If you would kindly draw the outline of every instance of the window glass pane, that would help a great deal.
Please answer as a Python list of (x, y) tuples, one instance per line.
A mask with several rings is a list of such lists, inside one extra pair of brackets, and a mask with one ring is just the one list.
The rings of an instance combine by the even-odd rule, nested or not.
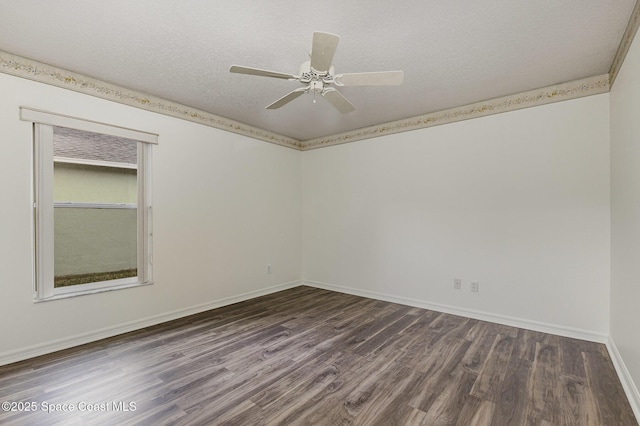
[(59, 287), (118, 279), (137, 275), (137, 141), (72, 129), (54, 127), (54, 287)]
[(137, 276), (137, 209), (101, 209), (100, 208), (54, 208), (54, 287), (73, 285)]
[(137, 141), (84, 131), (59, 127), (54, 127), (54, 202), (126, 203), (131, 204), (137, 204)]

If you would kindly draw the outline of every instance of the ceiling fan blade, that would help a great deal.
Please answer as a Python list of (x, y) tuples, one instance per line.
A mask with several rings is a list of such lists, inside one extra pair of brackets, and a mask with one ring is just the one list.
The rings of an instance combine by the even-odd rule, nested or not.
[(334, 89), (326, 89), (323, 95), (337, 110), (344, 114), (354, 111), (356, 109), (354, 105), (349, 102), (341, 93)]
[(283, 106), (297, 98), (306, 92), (309, 89), (305, 87), (306, 88), (299, 88), (289, 93), (271, 104), (266, 107), (266, 109), (277, 109)]
[(387, 71), (385, 72), (376, 72), (341, 74), (335, 77), (336, 84), (342, 86), (362, 86), (367, 85), (371, 86), (382, 85), (401, 85), (403, 81), (404, 75), (404, 71)]
[(321, 73), (327, 72), (331, 66), (334, 54), (336, 50), (340, 37), (334, 34), (318, 32), (314, 32), (313, 39), (313, 43), (311, 53), (311, 67), (315, 70)]
[(265, 70), (254, 68), (235, 65), (232, 65), (229, 72), (236, 73), (254, 75), (268, 77), (284, 79), (298, 79), (298, 76), (290, 74), (283, 73)]

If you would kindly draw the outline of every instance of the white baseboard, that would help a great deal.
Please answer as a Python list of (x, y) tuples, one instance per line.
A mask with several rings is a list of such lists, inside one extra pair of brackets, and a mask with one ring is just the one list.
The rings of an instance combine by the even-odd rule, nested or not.
[(88, 343), (199, 313), (269, 294), (303, 285), (364, 297), (457, 315), (500, 324), (601, 343), (605, 344), (636, 418), (640, 420), (640, 394), (613, 340), (610, 336), (595, 332), (512, 317), (461, 308), (382, 293), (308, 280), (294, 281), (210, 302), (109, 327), (11, 351), (0, 353), (0, 366)]
[(606, 346), (615, 369), (621, 382), (637, 421), (640, 422), (640, 393), (630, 374), (618, 349), (614, 341), (610, 335), (606, 345)]
[(198, 305), (132, 321), (125, 323), (67, 337), (7, 352), (0, 352), (0, 366), (69, 348), (140, 329), (224, 306), (299, 286), (302, 285), (301, 281), (292, 281), (263, 289), (216, 300)]
[(383, 293), (375, 292), (309, 280), (303, 280), (303, 284), (313, 287), (334, 291), (401, 304), (475, 319), (536, 331), (600, 343), (606, 343), (608, 340), (608, 335), (603, 333), (576, 328), (540, 322), (532, 320), (496, 314), (441, 304)]

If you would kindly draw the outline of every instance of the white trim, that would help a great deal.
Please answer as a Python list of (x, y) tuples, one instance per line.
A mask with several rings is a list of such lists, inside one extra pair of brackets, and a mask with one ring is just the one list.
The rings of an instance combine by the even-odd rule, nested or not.
[(390, 134), (475, 118), (535, 106), (609, 92), (609, 74), (599, 75), (493, 99), (417, 116), (403, 120), (358, 129), (334, 135), (303, 141), (281, 135), (207, 112), (130, 89), (108, 83), (60, 68), (5, 52), (0, 50), (0, 72), (22, 78), (59, 87), (146, 110), (186, 120), (275, 144), (302, 151), (382, 136)]
[(137, 164), (122, 163), (116, 162), (96, 160), (81, 159), (68, 157), (54, 156), (53, 161), (55, 163), (76, 164), (94, 166), (115, 168), (130, 169), (136, 169), (138, 168)]
[(77, 208), (100, 209), (129, 209), (133, 210), (137, 209), (137, 204), (117, 203), (104, 203), (82, 202), (74, 202), (60, 201), (58, 202), (54, 202), (54, 208)]
[(636, 4), (631, 14), (617, 51), (612, 62), (609, 72), (610, 83), (610, 87), (612, 87), (621, 68), (631, 45), (640, 26), (640, 1), (636, 1)]
[[(94, 128), (96, 123), (54, 114), (39, 112), (26, 108), (20, 108), (21, 118), (33, 122), (34, 133), (35, 203), (35, 256), (36, 260), (34, 302), (48, 301), (105, 291), (109, 289), (120, 289), (152, 283), (152, 267), (151, 263), (152, 239), (148, 222), (151, 218), (151, 144), (135, 138), (137, 146), (137, 204), (91, 203), (67, 202), (53, 202), (53, 171), (54, 167), (53, 142), (53, 126), (65, 124), (74, 125), (80, 123), (76, 128), (86, 125), (82, 130), (105, 132), (110, 135), (109, 128), (118, 129), (112, 126), (98, 123), (99, 128)], [(137, 209), (137, 276), (134, 283), (131, 278), (82, 284), (71, 287), (54, 287), (54, 208)], [(62, 123), (56, 121), (61, 116), (70, 121)]]
[[(55, 295), (52, 299), (76, 296), (88, 294), (92, 294), (96, 292), (100, 292), (108, 290), (114, 290), (124, 288), (128, 288), (132, 286), (143, 285), (147, 283), (143, 282), (140, 282), (138, 275), (130, 277), (122, 278), (110, 280), (93, 282), (68, 286), (58, 287), (54, 287)], [(46, 301), (51, 299), (47, 299), (45, 300), (37, 300), (40, 301)]]
[(35, 298), (45, 299), (53, 295), (52, 289), (54, 284), (44, 286), (43, 282), (48, 278), (54, 276), (54, 255), (46, 255), (54, 252), (53, 183), (53, 163), (51, 159), (53, 155), (53, 144), (45, 141), (53, 141), (53, 128), (49, 126), (44, 126), (33, 124), (34, 132), (34, 195), (35, 217), (34, 222), (35, 238), (34, 242), (35, 266)]
[(153, 112), (193, 122), (294, 149), (300, 149), (300, 142), (295, 139), (229, 119), (198, 109), (105, 82), (77, 73), (5, 52), (0, 50), (0, 73), (6, 74), (50, 85)]
[(610, 358), (619, 377), (627, 398), (637, 420), (640, 421), (640, 392), (633, 380), (615, 343), (612, 337), (609, 335), (606, 345)]
[(153, 281), (152, 272), (151, 256), (152, 250), (152, 240), (151, 229), (149, 223), (152, 213), (152, 193), (151, 188), (152, 182), (151, 167), (152, 169), (150, 145), (144, 144), (138, 144), (137, 159), (138, 157), (138, 177), (137, 181), (138, 185), (138, 198), (137, 203), (139, 207), (137, 213), (138, 232), (137, 239), (138, 251), (137, 256), (138, 262), (137, 266), (138, 272), (138, 277), (141, 283), (149, 283)]
[[(290, 282), (205, 303), (144, 318), (97, 330), (22, 348), (17, 350), (0, 352), (0, 366), (32, 358), (137, 330), (214, 309), (266, 295), (304, 285), (317, 288), (413, 306), (487, 321), (561, 335), (561, 331), (570, 331), (571, 335), (566, 336), (605, 344), (635, 416), (640, 420), (640, 394), (612, 338), (604, 336), (604, 343), (602, 334), (579, 330), (582, 337), (574, 336), (576, 329), (572, 329), (545, 324), (545, 329), (537, 328), (541, 323), (517, 319), (519, 325), (492, 320), (496, 318), (510, 318), (483, 313), (484, 318), (475, 317), (473, 314), (478, 312), (453, 307), (356, 289), (308, 280)], [(524, 324), (531, 324), (532, 328), (521, 326)], [(584, 336), (594, 337), (589, 339)]]
[(426, 309), (475, 319), (500, 324), (567, 337), (590, 341), (600, 343), (606, 343), (608, 338), (607, 334), (594, 331), (558, 325), (520, 318), (474, 310), (393, 295), (382, 293), (358, 289), (351, 287), (337, 285), (314, 281), (303, 280), (303, 284), (313, 287), (364, 297)]
[(116, 126), (95, 121), (82, 119), (61, 114), (34, 109), (28, 107), (20, 106), (20, 120), (37, 123), (69, 128), (119, 137), (147, 143), (158, 144), (158, 135), (152, 133)]
[(410, 131), (472, 119), (516, 110), (605, 93), (609, 92), (609, 74), (603, 74), (586, 78), (496, 98), (417, 116), (363, 128), (338, 134), (302, 141), (302, 151), (358, 141), (403, 132)]
[(296, 287), (301, 285), (301, 281), (292, 281), (262, 289), (220, 299), (197, 305), (123, 323), (88, 332), (46, 342), (10, 351), (0, 352), (0, 366), (24, 360), (103, 339), (188, 316), (262, 296)]
[[(140, 283), (136, 277), (131, 277), (123, 279), (97, 282), (65, 287), (57, 287), (55, 295), (45, 299), (34, 298), (34, 303), (39, 303), (68, 298), (111, 291), (151, 285), (154, 283), (152, 282), (148, 282)], [(76, 287), (79, 287), (83, 286), (79, 291)], [(91, 286), (90, 288), (86, 288), (85, 286)]]

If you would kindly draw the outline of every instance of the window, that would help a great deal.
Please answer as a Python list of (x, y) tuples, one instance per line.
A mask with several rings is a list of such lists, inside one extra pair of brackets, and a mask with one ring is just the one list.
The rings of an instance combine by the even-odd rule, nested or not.
[(152, 281), (152, 213), (150, 191), (150, 167), (151, 145), (157, 141), (157, 135), (25, 108), (21, 108), (21, 119), (34, 122), (34, 183), (35, 241), (35, 300), (40, 301), (148, 284)]

